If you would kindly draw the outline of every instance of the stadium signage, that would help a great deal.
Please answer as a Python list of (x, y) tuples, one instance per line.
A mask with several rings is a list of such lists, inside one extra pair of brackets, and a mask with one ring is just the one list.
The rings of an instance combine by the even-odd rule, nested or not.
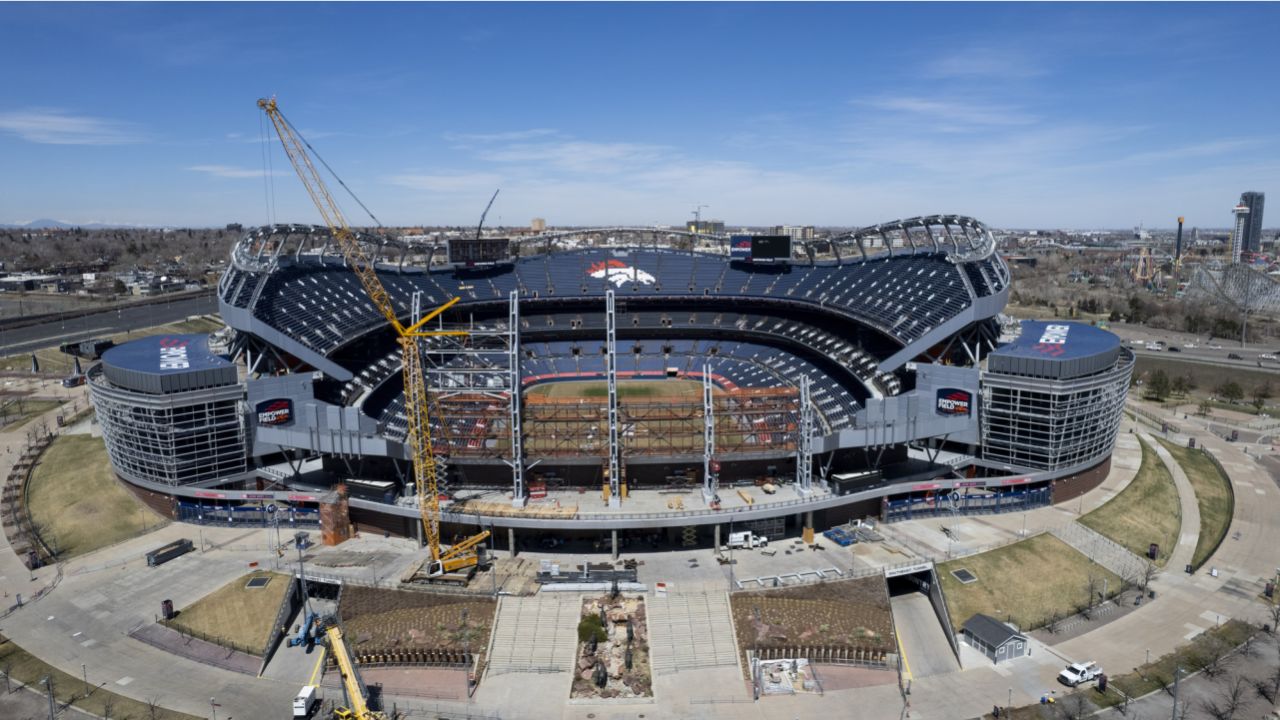
[(967, 416), (971, 414), (971, 408), (972, 394), (965, 390), (953, 388), (942, 388), (937, 391), (936, 402), (936, 410), (938, 414), (946, 416)]
[(619, 288), (629, 282), (634, 282), (644, 285), (651, 285), (656, 283), (656, 277), (646, 271), (630, 266), (623, 262), (615, 259), (593, 263), (588, 269), (587, 274), (593, 278), (605, 280), (612, 283)]
[(292, 401), (288, 399), (274, 399), (259, 402), (256, 407), (258, 425), (276, 426), (289, 424), (292, 419)]
[(1057, 357), (1063, 354), (1065, 345), (1071, 326), (1063, 324), (1049, 324), (1045, 328), (1038, 342), (1033, 348), (1040, 353)]
[(749, 261), (752, 256), (752, 241), (751, 236), (743, 235), (736, 235), (731, 238), (730, 245), (730, 260), (738, 260)]
[(187, 341), (170, 338), (164, 338), (159, 341), (160, 349), (160, 355), (159, 366), (161, 370), (178, 370), (190, 368), (190, 362), (187, 352)]

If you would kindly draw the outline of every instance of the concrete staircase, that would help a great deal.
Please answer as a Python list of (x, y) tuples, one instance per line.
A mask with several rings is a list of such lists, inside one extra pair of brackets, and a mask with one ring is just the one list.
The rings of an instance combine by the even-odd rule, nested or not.
[(531, 597), (519, 597), (507, 596), (500, 599), (488, 660), (488, 674), (521, 672), (568, 672), (572, 670), (576, 641), (576, 632), (581, 610), (582, 598), (573, 594), (541, 594)]
[(654, 674), (668, 674), (692, 668), (734, 665), (738, 663), (737, 653), (728, 597), (724, 592), (662, 594), (647, 598), (651, 664)]

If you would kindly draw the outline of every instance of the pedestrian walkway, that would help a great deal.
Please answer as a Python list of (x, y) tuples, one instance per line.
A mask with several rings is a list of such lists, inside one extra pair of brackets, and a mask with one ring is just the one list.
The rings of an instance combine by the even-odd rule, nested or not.
[(577, 626), (580, 619), (582, 602), (579, 596), (571, 594), (541, 594), (531, 597), (518, 597), (508, 596), (500, 598), (489, 656), (487, 674), (492, 675), (515, 672), (567, 672), (572, 669), (576, 643)]
[(737, 658), (729, 602), (725, 592), (697, 592), (660, 595), (647, 599), (651, 666), (655, 674), (667, 674), (693, 668), (737, 665)]
[(1179, 571), (1192, 562), (1200, 531), (1200, 512), (1194, 489), (1181, 465), (1174, 459), (1167, 449), (1147, 433), (1142, 433), (1142, 439), (1150, 445), (1170, 472), (1177, 487), (1180, 502), (1181, 520), (1181, 529), (1177, 544), (1173, 550), (1166, 567), (1174, 571)]

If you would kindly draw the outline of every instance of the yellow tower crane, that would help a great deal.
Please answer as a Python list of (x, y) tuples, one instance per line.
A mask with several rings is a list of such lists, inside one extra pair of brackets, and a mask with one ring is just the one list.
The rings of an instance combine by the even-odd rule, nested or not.
[(467, 335), (463, 330), (423, 330), (425, 325), (459, 301), (456, 297), (406, 326), (400, 320), (390, 296), (375, 270), (375, 259), (370, 257), (355, 236), (312, 161), (312, 151), (279, 109), (275, 98), (258, 100), (258, 105), (270, 119), (291, 163), (340, 248), (347, 263), (356, 274), (366, 294), (396, 333), (401, 348), (406, 414), (408, 423), (407, 434), (425, 538), (430, 554), (426, 567), (429, 578), (475, 566), (478, 562), (476, 547), (490, 535), (486, 530), (444, 550), (440, 546), (440, 514), (437, 472), (429, 423), (429, 402), (419, 341), (426, 337)]

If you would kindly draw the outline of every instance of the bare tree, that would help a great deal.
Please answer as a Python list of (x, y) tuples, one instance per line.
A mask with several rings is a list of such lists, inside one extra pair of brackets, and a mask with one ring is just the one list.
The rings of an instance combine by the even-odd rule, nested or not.
[(158, 696), (149, 696), (143, 700), (146, 705), (148, 716), (148, 720), (159, 720), (161, 710)]
[(1225, 670), (1231, 659), (1229, 653), (1230, 649), (1220, 638), (1214, 637), (1206, 645), (1202, 652), (1198, 654), (1195, 663), (1196, 667), (1211, 679), (1216, 679)]
[(1280, 625), (1280, 602), (1273, 602), (1268, 605), (1268, 610), (1271, 621), (1270, 625), (1268, 627), (1269, 634), (1275, 635), (1277, 629), (1277, 625)]
[(1219, 694), (1217, 698), (1202, 701), (1203, 710), (1216, 720), (1234, 720), (1236, 713), (1243, 707), (1246, 695), (1247, 681), (1242, 677), (1236, 675)]
[(117, 696), (109, 693), (103, 697), (102, 716), (105, 720), (111, 720), (117, 701)]
[(1069, 694), (1062, 700), (1055, 704), (1059, 716), (1065, 720), (1085, 720), (1093, 715), (1096, 709), (1084, 696), (1082, 692)]
[(12, 657), (6, 657), (3, 662), (3, 666), (0, 666), (0, 671), (2, 671), (5, 677), (6, 687), (6, 694), (12, 692), (11, 687), (11, 674), (13, 666), (13, 661)]
[(1092, 611), (1095, 605), (1095, 599), (1098, 593), (1100, 585), (1100, 581), (1094, 574), (1090, 573), (1087, 577), (1086, 584), (1086, 602), (1081, 610), (1081, 614), (1087, 619), (1091, 619), (1092, 615)]

